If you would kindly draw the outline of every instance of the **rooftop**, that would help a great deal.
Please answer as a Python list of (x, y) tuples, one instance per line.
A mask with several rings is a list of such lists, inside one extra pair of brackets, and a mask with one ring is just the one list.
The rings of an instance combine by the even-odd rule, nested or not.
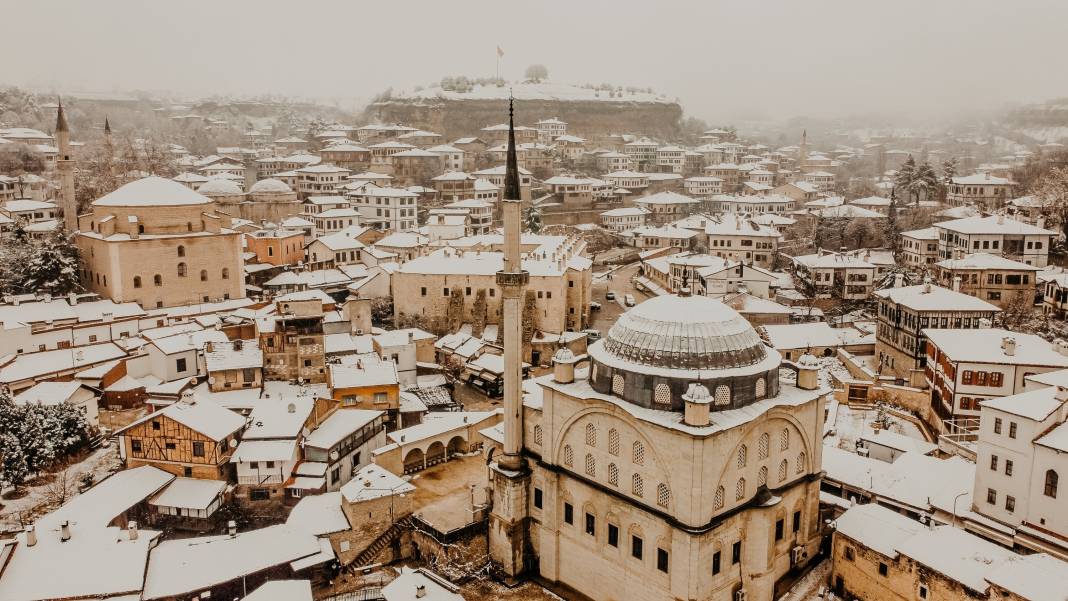
[(212, 203), (211, 199), (188, 188), (180, 183), (160, 177), (150, 176), (126, 184), (94, 201), (92, 205), (96, 207), (134, 207), (203, 205)]

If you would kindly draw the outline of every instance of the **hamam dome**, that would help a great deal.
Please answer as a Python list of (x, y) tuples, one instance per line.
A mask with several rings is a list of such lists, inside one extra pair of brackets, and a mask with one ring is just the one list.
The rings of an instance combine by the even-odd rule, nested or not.
[(128, 183), (93, 202), (94, 207), (135, 207), (158, 206), (180, 206), (210, 204), (211, 199), (175, 181), (155, 176), (151, 176)]
[(292, 189), (283, 181), (273, 178), (268, 178), (259, 181), (252, 185), (249, 192), (252, 194), (277, 193), (291, 193)]
[(714, 397), (713, 410), (736, 408), (778, 393), (778, 370), (781, 359), (777, 351), (766, 346), (747, 320), (722, 302), (707, 297), (665, 295), (643, 302), (622, 315), (610, 329), (606, 337), (588, 347), (591, 360), (590, 384), (600, 392), (614, 395), (633, 403), (650, 408), (683, 410), (682, 397), (693, 383), (701, 383)]
[(201, 194), (212, 196), (235, 195), (243, 194), (241, 187), (233, 181), (223, 178), (213, 178), (200, 186), (197, 191)]

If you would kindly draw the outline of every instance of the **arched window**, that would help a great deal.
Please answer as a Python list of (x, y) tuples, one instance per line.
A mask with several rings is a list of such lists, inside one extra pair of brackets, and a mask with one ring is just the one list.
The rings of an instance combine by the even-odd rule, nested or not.
[(762, 466), (758, 473), (758, 478), (757, 485), (759, 486), (767, 484), (768, 470), (767, 466)]
[(758, 458), (763, 459), (767, 458), (769, 453), (769, 440), (770, 438), (768, 433), (764, 433), (759, 437), (758, 452)]
[(564, 465), (569, 467), (573, 466), (573, 451), (571, 445), (565, 445), (563, 454), (564, 458)]
[(731, 396), (729, 387), (722, 384), (716, 387), (714, 397), (716, 405), (729, 405)]
[(781, 450), (785, 451), (789, 449), (790, 441), (790, 433), (788, 428), (784, 428), (781, 432), (780, 438), (780, 442)]
[(586, 445), (595, 447), (597, 444), (597, 431), (595, 426), (591, 423), (587, 423), (585, 429), (585, 437)]
[(622, 396), (625, 388), (625, 381), (622, 375), (617, 374), (613, 375), (612, 384), (612, 393), (618, 396)]
[(193, 230), (193, 226), (191, 222), (187, 222), (187, 230), (188, 232), (192, 232)]
[(644, 464), (644, 446), (641, 441), (635, 441), (632, 446), (632, 459), (633, 463), (638, 464)]
[(737, 454), (737, 466), (739, 469), (745, 467), (747, 463), (747, 446), (743, 444), (739, 448)]
[(535, 424), (533, 431), (534, 439), (534, 443), (538, 445), (542, 445), (543, 436), (543, 432), (542, 428), (540, 424)]
[(588, 476), (595, 477), (596, 473), (595, 460), (592, 454), (587, 454), (585, 458), (585, 472)]
[(200, 281), (207, 281), (208, 279), (208, 271), (206, 270), (201, 270), (200, 273)]
[(155, 286), (158, 287), (162, 286), (163, 282), (162, 277), (160, 274), (155, 274), (153, 277), (153, 281)]
[(227, 268), (223, 268), (221, 272), (221, 275), (222, 279), (229, 279), (229, 269)]
[(640, 474), (636, 473), (632, 475), (632, 493), (636, 496), (640, 497), (643, 496), (644, 487), (642, 478)]
[(785, 481), (788, 471), (788, 463), (786, 459), (783, 459), (779, 465), (778, 474), (778, 478), (780, 482)]
[(654, 391), (654, 403), (662, 405), (670, 405), (671, 401), (671, 393), (670, 388), (667, 384), (661, 383), (655, 386)]
[(766, 381), (764, 378), (760, 378), (756, 381), (755, 388), (755, 399), (763, 399), (766, 395)]
[(614, 486), (618, 486), (619, 472), (617, 465), (611, 462), (608, 466), (608, 480), (609, 484)]
[(610, 454), (618, 456), (620, 451), (620, 439), (618, 431), (614, 428), (609, 430), (608, 437), (608, 449)]
[(740, 478), (737, 482), (736, 487), (736, 500), (740, 500), (744, 498), (746, 493), (746, 482), (744, 478)]
[(179, 245), (177, 248), (177, 256), (180, 257), (185, 257), (186, 255), (186, 251), (184, 245)]
[(1046, 471), (1044, 483), (1044, 495), (1053, 498), (1057, 498), (1057, 493), (1059, 478), (1058, 473), (1051, 469)]
[(660, 483), (657, 487), (657, 504), (662, 507), (667, 508), (670, 502), (670, 492), (666, 484)]
[(185, 262), (181, 262), (177, 264), (177, 273), (178, 277), (186, 277), (187, 273), (187, 267)]
[(714, 509), (718, 510), (723, 508), (725, 500), (725, 490), (723, 486), (719, 486), (716, 490), (714, 500)]
[(805, 469), (805, 460), (806, 456), (804, 452), (800, 452), (797, 456), (796, 460), (795, 471), (796, 474), (801, 474)]
[(141, 288), (142, 286), (142, 281), (140, 276), (135, 276), (133, 279), (133, 287), (136, 288)]

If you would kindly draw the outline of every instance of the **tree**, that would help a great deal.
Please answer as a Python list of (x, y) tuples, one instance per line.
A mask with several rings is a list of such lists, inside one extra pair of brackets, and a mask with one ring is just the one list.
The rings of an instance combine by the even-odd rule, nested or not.
[(28, 478), (30, 473), (22, 447), (17, 437), (10, 433), (0, 434), (0, 482), (5, 482), (16, 489), (20, 488)]
[(911, 153), (896, 172), (895, 179), (895, 186), (899, 188), (903, 191), (909, 191), (912, 182), (915, 177), (916, 171), (916, 163)]
[(543, 226), (540, 209), (536, 207), (531, 206), (526, 209), (524, 216), (525, 228), (531, 232), (536, 234), (541, 232)]
[(541, 64), (533, 64), (528, 66), (525, 72), (525, 78), (529, 81), (537, 83), (542, 81), (548, 79), (549, 73), (547, 67)]
[(959, 161), (957, 157), (952, 157), (942, 162), (941, 173), (941, 189), (940, 200), (944, 202), (947, 193), (949, 188), (957, 174), (959, 165)]
[(896, 196), (896, 189), (892, 189), (888, 208), (887, 217), (883, 223), (884, 227), (883, 235), (885, 243), (889, 245), (896, 260), (899, 248), (899, 243), (900, 227), (898, 221), (898, 212)]
[(1062, 235), (1068, 236), (1068, 167), (1054, 167), (1038, 179), (1032, 189), (1032, 195), (1039, 200), (1042, 206), (1042, 212), (1051, 218), (1061, 230)]
[(916, 207), (918, 206), (922, 196), (925, 199), (929, 198), (933, 191), (939, 190), (939, 181), (937, 173), (929, 163), (925, 162), (917, 166), (912, 180), (909, 186), (909, 192), (915, 194)]
[(66, 235), (63, 230), (58, 229), (35, 246), (35, 251), (27, 263), (23, 265), (24, 280), (21, 287), (27, 291), (40, 292), (56, 295), (65, 295), (79, 289), (79, 257), (77, 248)]
[(854, 248), (860, 248), (864, 247), (866, 242), (870, 242), (874, 233), (868, 223), (868, 219), (860, 218), (850, 221), (846, 226), (843, 236)]

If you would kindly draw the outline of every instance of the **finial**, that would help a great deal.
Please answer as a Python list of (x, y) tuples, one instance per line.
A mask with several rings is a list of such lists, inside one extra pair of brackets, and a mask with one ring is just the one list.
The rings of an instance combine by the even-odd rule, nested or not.
[(109, 121), (109, 119), (106, 115), (105, 117), (104, 132), (108, 134), (112, 133), (111, 132), (111, 129)]
[(55, 130), (57, 132), (67, 132), (69, 130), (62, 103), (61, 97), (57, 97), (58, 101), (57, 120)]

